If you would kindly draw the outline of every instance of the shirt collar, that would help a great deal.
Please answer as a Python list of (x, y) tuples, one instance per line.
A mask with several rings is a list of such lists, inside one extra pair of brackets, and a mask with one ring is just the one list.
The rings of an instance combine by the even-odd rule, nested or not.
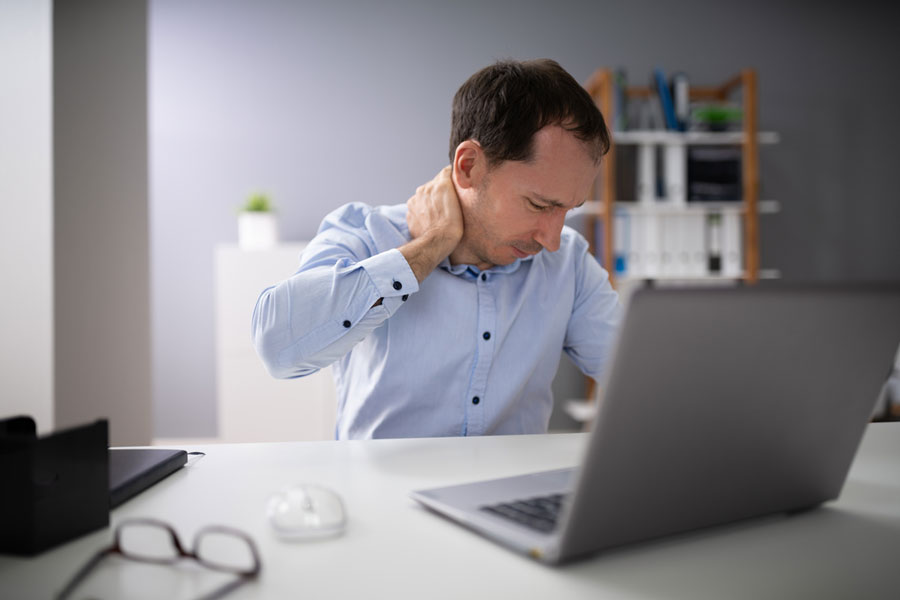
[[(451, 265), (448, 256), (441, 261), (438, 267), (454, 275), (463, 276), (470, 278), (477, 278), (482, 272), (477, 266), (466, 264)], [(522, 263), (533, 260), (535, 255), (530, 255), (523, 259), (517, 259), (508, 265), (496, 266), (484, 271), (491, 273), (512, 273), (519, 269)]]

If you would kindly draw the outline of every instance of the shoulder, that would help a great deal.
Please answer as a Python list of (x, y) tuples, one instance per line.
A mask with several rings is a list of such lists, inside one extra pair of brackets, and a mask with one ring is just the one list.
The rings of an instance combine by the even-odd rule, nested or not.
[(406, 212), (406, 204), (390, 206), (373, 206), (360, 202), (354, 202), (342, 206), (334, 210), (324, 218), (315, 237), (308, 246), (307, 256), (322, 255), (330, 257), (336, 254), (345, 255), (354, 260), (361, 260), (400, 246), (409, 241), (409, 233), (405, 218)]
[(586, 277), (590, 277), (594, 274), (604, 276), (605, 271), (591, 251), (588, 242), (582, 234), (570, 227), (564, 225), (560, 238), (560, 248), (555, 252), (542, 251), (534, 257), (535, 265), (543, 273), (547, 276), (556, 279), (561, 283), (566, 282), (577, 284)]
[(555, 252), (542, 251), (534, 258), (539, 258), (544, 262), (555, 267), (562, 267), (566, 265), (572, 266), (582, 261), (585, 255), (589, 250), (589, 246), (587, 241), (581, 233), (568, 226), (564, 226), (560, 236), (560, 248)]
[(344, 205), (327, 214), (320, 227), (319, 233), (333, 227), (356, 229), (367, 229), (371, 227), (379, 227), (392, 226), (397, 229), (407, 230), (406, 219), (406, 203), (389, 206), (372, 206), (362, 202), (352, 202)]
[(565, 249), (576, 254), (580, 254), (588, 251), (589, 245), (587, 241), (581, 233), (574, 229), (568, 226), (564, 226), (562, 230), (560, 244), (561, 250)]

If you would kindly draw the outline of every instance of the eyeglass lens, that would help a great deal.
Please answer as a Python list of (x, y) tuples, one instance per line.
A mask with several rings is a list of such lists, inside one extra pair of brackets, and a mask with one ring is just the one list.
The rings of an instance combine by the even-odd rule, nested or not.
[(161, 524), (149, 522), (129, 522), (121, 524), (118, 530), (118, 541), (121, 552), (130, 558), (138, 560), (157, 562), (170, 562), (178, 559), (180, 554), (176, 545), (176, 541), (171, 531)]
[(134, 521), (121, 524), (118, 531), (118, 539), (121, 552), (130, 558), (138, 560), (165, 563), (173, 562), (186, 554), (192, 554), (201, 562), (209, 568), (240, 574), (252, 573), (258, 566), (258, 560), (252, 548), (252, 543), (238, 532), (224, 527), (209, 527), (198, 532), (192, 549), (180, 549), (178, 541), (173, 531), (160, 522), (150, 521)]
[(195, 541), (194, 551), (201, 562), (210, 568), (237, 573), (251, 573), (258, 568), (257, 558), (254, 554), (249, 542), (237, 534), (227, 531), (213, 529), (201, 531)]
[(252, 540), (239, 531), (224, 526), (210, 526), (198, 532), (192, 550), (184, 549), (174, 530), (162, 522), (151, 519), (138, 519), (121, 523), (117, 528), (115, 545), (99, 552), (78, 571), (59, 594), (58, 598), (68, 598), (75, 589), (99, 563), (106, 556), (117, 551), (127, 558), (137, 561), (165, 564), (175, 563), (181, 558), (193, 557), (208, 568), (223, 572), (232, 573), (240, 576), (204, 598), (219, 598), (259, 573), (260, 563)]

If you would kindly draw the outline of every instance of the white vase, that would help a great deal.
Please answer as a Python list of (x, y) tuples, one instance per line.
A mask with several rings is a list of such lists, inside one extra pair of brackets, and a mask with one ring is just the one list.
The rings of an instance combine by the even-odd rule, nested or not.
[(239, 247), (243, 250), (256, 250), (272, 248), (278, 241), (277, 221), (274, 213), (266, 212), (240, 212), (238, 219), (238, 239)]

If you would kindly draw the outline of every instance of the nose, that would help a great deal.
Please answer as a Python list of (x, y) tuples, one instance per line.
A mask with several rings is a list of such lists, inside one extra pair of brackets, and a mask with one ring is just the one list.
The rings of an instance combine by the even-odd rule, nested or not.
[(566, 210), (561, 208), (557, 208), (542, 215), (533, 239), (545, 249), (551, 252), (555, 252), (559, 249), (561, 232), (565, 220)]

